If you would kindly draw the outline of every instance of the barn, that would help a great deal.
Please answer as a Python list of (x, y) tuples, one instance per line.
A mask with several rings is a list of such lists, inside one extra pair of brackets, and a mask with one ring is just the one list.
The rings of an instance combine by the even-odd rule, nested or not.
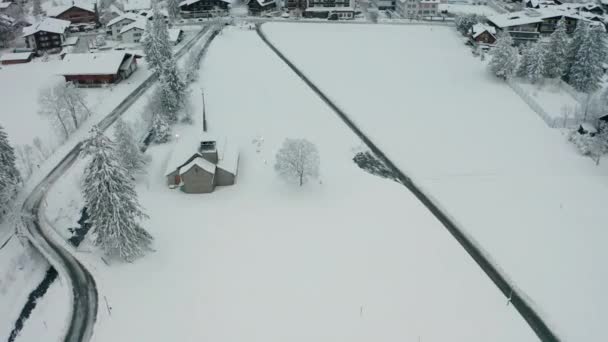
[(7, 53), (0, 56), (0, 63), (3, 65), (16, 64), (27, 63), (31, 61), (33, 56), (33, 52), (23, 52), (19, 53)]
[(142, 56), (133, 53), (121, 51), (114, 51), (110, 52), (82, 54), (66, 54), (62, 62), (60, 75), (64, 76), (67, 82), (73, 82), (80, 86), (98, 87), (110, 83), (116, 83), (129, 77), (137, 68), (137, 59)]

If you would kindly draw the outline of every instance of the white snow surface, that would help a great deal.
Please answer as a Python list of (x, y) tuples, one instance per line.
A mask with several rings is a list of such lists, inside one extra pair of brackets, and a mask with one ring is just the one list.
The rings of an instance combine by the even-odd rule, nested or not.
[(50, 18), (46, 17), (41, 21), (32, 25), (28, 26), (23, 29), (23, 36), (28, 36), (40, 31), (56, 33), (60, 34), (64, 33), (66, 29), (71, 25), (70, 21), (63, 20), (54, 18)]
[[(608, 189), (608, 164), (604, 160), (598, 168), (589, 158), (580, 156), (560, 131), (551, 129), (503, 82), (492, 76), (484, 66), (470, 56), (470, 50), (464, 46), (453, 28), (430, 26), (298, 25), (273, 23), (262, 26), (272, 41), (343, 109), (398, 166), (430, 193), (489, 254), (493, 259), (530, 298), (532, 303), (564, 341), (602, 342), (608, 339), (604, 323), (608, 321), (608, 277), (604, 263), (608, 259), (605, 200)], [(453, 336), (450, 340), (464, 340)]]
[[(101, 295), (111, 306), (111, 317), (101, 302), (94, 341), (346, 341), (537, 341), (535, 335), (497, 289), (440, 224), (399, 184), (367, 174), (351, 162), (355, 152), (361, 150), (361, 143), (319, 98), (270, 51), (253, 31), (227, 28), (214, 42), (203, 63), (200, 80), (191, 89), (205, 88), (210, 134), (231, 136), (231, 143), (242, 148), (236, 185), (217, 189), (213, 194), (191, 195), (166, 188), (164, 174), (173, 143), (150, 147), (147, 174), (137, 179), (139, 199), (151, 218), (143, 224), (155, 236), (155, 252), (133, 263), (104, 265), (97, 250), (80, 254), (94, 274)], [(321, 155), (321, 179), (301, 187), (283, 182), (273, 171), (273, 157), (285, 138), (304, 137), (317, 145)], [(62, 204), (81, 198), (78, 182), (83, 170), (80, 162), (49, 192), (47, 213), (52, 221)], [(196, 125), (177, 127), (173, 132), (183, 136), (201, 136), (201, 117), (195, 115)], [(196, 114), (202, 111), (200, 92), (193, 91), (192, 99)], [(125, 119), (135, 122), (144, 104), (134, 106)], [(242, 63), (245, 51), (248, 63)]]
[(453, 4), (439, 4), (438, 7), (440, 11), (447, 11), (448, 13), (459, 14), (476, 14), (480, 15), (489, 16), (498, 14), (498, 12), (492, 8), (486, 5), (480, 5), (464, 4), (457, 3)]

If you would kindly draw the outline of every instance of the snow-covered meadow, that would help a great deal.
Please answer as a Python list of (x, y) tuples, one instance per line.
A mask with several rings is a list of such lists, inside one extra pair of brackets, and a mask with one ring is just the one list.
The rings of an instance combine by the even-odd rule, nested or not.
[(492, 76), (482, 64), (473, 59), (453, 28), (435, 26), (295, 25), (273, 23), (264, 25), (263, 29), (275, 44), (346, 112), (384, 151), (404, 171), (425, 188), (491, 256), (495, 261), (529, 297), (549, 323), (565, 341), (606, 341), (604, 324), (608, 319), (607, 273), (603, 271), (608, 252), (605, 247), (608, 237), (604, 222), (608, 219), (603, 200), (608, 189), (608, 165), (604, 162), (597, 168), (591, 159), (580, 156), (560, 130), (550, 129), (506, 84)]
[[(440, 224), (399, 184), (367, 174), (351, 162), (355, 152), (361, 150), (361, 143), (344, 125), (261, 41), (254, 31), (228, 28), (213, 43), (191, 94), (197, 113), (201, 113), (200, 87), (205, 90), (210, 134), (227, 137), (230, 145), (238, 146), (241, 154), (237, 183), (205, 195), (190, 195), (166, 188), (164, 174), (175, 143), (151, 147), (147, 152), (151, 159), (146, 175), (137, 178), (139, 199), (151, 218), (143, 224), (155, 237), (155, 252), (131, 264), (104, 265), (97, 252), (84, 245), (80, 254), (95, 276), (102, 301), (94, 337), (95, 341), (305, 341), (368, 340), (477, 341), (533, 341), (537, 338), (514, 309)], [(273, 169), (274, 154), (285, 138), (308, 138), (318, 146), (321, 158), (321, 178), (301, 188), (278, 179)], [(49, 193), (47, 216), (54, 221), (64, 203), (80, 200), (78, 181), (82, 173), (81, 163), (67, 174)], [(201, 135), (200, 115), (193, 126), (179, 126), (174, 132), (184, 139)], [(133, 121), (139, 114), (135, 109), (126, 115)], [(72, 222), (77, 221), (77, 210), (72, 210)]]

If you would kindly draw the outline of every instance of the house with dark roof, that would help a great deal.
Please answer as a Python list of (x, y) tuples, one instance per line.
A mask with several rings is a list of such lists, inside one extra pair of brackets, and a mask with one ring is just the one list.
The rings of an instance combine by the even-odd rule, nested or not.
[(47, 11), (47, 15), (54, 18), (59, 19), (70, 21), (73, 24), (93, 24), (97, 25), (99, 21), (96, 4), (92, 5), (88, 3), (73, 3), (72, 5), (53, 8)]
[(58, 73), (63, 76), (67, 82), (72, 82), (79, 86), (92, 87), (99, 87), (105, 84), (116, 83), (129, 77), (137, 68), (137, 59), (142, 56), (129, 52), (121, 51), (109, 51), (111, 52), (78, 54), (70, 53), (65, 55)]
[(23, 36), (25, 40), (27, 48), (33, 49), (33, 50), (38, 52), (42, 51), (59, 52), (66, 36), (67, 30), (71, 23), (69, 21), (52, 18), (44, 18), (43, 20), (33, 25), (25, 27), (23, 30)]

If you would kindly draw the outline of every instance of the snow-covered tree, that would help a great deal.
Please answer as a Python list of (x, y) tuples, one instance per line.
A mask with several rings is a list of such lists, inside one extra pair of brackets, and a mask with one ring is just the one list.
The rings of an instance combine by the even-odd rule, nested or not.
[(603, 72), (602, 66), (606, 59), (606, 47), (605, 32), (603, 27), (598, 25), (591, 28), (585, 38), (581, 43), (576, 55), (569, 74), (569, 83), (578, 91), (587, 93), (591, 93), (599, 88)]
[(118, 119), (115, 125), (114, 136), (114, 141), (116, 145), (117, 156), (120, 163), (126, 170), (132, 173), (142, 171), (145, 164), (145, 158), (139, 147), (132, 128), (123, 119)]
[(481, 22), (485, 22), (485, 17), (474, 14), (465, 14), (456, 16), (455, 21), (456, 29), (464, 35), (468, 34), (472, 27), (476, 24)]
[(160, 114), (154, 115), (150, 132), (152, 136), (152, 142), (159, 144), (165, 143), (170, 140), (171, 132), (171, 127), (164, 115)]
[(33, 0), (33, 5), (32, 14), (35, 16), (40, 16), (42, 13), (41, 0)]
[(567, 47), (567, 54), (565, 70), (564, 77), (563, 75), (564, 80), (569, 81), (572, 66), (573, 66), (577, 55), (584, 41), (588, 39), (589, 32), (589, 28), (587, 23), (582, 20), (578, 20), (577, 24), (569, 44)]
[(495, 47), (492, 49), (491, 54), (492, 58), (489, 64), (489, 68), (495, 75), (506, 79), (514, 73), (517, 67), (518, 59), (518, 53), (517, 48), (513, 47), (513, 42), (509, 33), (501, 32), (498, 36)]
[(564, 18), (561, 18), (558, 22), (555, 31), (551, 34), (548, 45), (546, 47), (544, 57), (544, 76), (548, 78), (560, 78), (566, 73), (568, 54), (568, 37), (566, 29), (566, 23)]
[(161, 103), (163, 107), (163, 110), (169, 122), (174, 123), (177, 121), (178, 113), (182, 106), (186, 95), (186, 85), (178, 69), (174, 58), (172, 57), (164, 62), (160, 77)]
[(172, 57), (172, 46), (169, 40), (168, 30), (163, 16), (160, 12), (156, 4), (153, 8), (153, 20), (148, 22), (146, 28), (146, 33), (142, 42), (146, 60), (151, 68), (157, 71), (161, 71), (166, 61)]
[(291, 139), (287, 138), (284, 142), (281, 148), (277, 153), (274, 167), (277, 172), (284, 178), (291, 181), (297, 181), (301, 187), (309, 178), (317, 178), (319, 173), (319, 168), (320, 160), (318, 150), (314, 144), (304, 139)]
[(172, 22), (180, 18), (180, 13), (179, 0), (167, 0), (167, 7), (169, 18), (170, 18)]
[(68, 138), (71, 131), (68, 120), (69, 115), (67, 112), (63, 102), (59, 100), (56, 94), (57, 87), (52, 86), (41, 89), (38, 97), (39, 107), (39, 114), (47, 117), (52, 121), (53, 125), (60, 129), (64, 139)]
[(0, 124), (0, 218), (5, 214), (8, 209), (9, 204), (16, 194), (17, 188), (21, 181), (21, 177), (16, 165), (15, 151), (8, 141), (8, 137), (3, 128)]
[(83, 184), (83, 192), (89, 217), (87, 221), (91, 226), (95, 245), (100, 246), (108, 256), (117, 256), (126, 261), (132, 261), (149, 250), (153, 239), (151, 235), (141, 227), (139, 220), (147, 218), (138, 202), (131, 176), (127, 170), (119, 163), (116, 153), (115, 144), (98, 129), (93, 127), (90, 138), (83, 143), (83, 153), (91, 157), (85, 169)]
[(40, 114), (51, 117), (56, 124), (61, 128), (65, 138), (67, 138), (71, 130), (67, 120), (71, 120), (71, 128), (77, 128), (81, 125), (81, 120), (88, 117), (91, 113), (84, 100), (84, 95), (80, 89), (70, 82), (59, 82), (42, 89), (39, 96), (40, 110)]
[(527, 79), (533, 83), (535, 83), (542, 80), (544, 72), (544, 46), (540, 43), (533, 43), (535, 44), (530, 44), (524, 48), (520, 62), (517, 72), (517, 76)]
[(595, 135), (587, 134), (579, 134), (576, 129), (570, 133), (569, 139), (578, 149), (581, 154), (592, 158), (598, 166), (602, 156), (608, 152), (608, 125), (602, 122), (599, 126), (599, 130)]

